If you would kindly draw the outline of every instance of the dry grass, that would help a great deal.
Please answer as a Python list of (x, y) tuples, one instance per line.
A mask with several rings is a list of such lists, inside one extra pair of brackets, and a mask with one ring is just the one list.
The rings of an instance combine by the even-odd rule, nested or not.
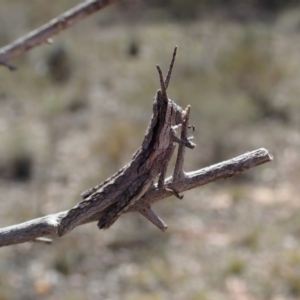
[[(18, 72), (12, 73), (0, 68), (0, 190), (2, 197), (0, 213), (1, 226), (17, 223), (45, 214), (68, 208), (78, 202), (80, 193), (115, 172), (129, 160), (141, 141), (151, 114), (152, 99), (159, 84), (155, 66), (158, 62), (166, 71), (174, 44), (179, 46), (179, 53), (170, 87), (169, 96), (183, 106), (192, 105), (191, 119), (197, 130), (195, 134), (196, 149), (188, 152), (186, 167), (189, 171), (264, 146), (275, 155), (275, 161), (241, 176), (186, 193), (183, 202), (173, 198), (154, 207), (170, 226), (166, 233), (160, 232), (140, 216), (124, 215), (109, 231), (99, 232), (94, 225), (83, 226), (50, 246), (27, 244), (0, 249), (0, 299), (193, 299), (197, 300), (238, 299), (242, 296), (255, 299), (300, 299), (300, 253), (299, 248), (300, 222), (298, 197), (300, 172), (299, 153), (299, 46), (297, 26), (289, 23), (288, 12), (272, 26), (260, 23), (242, 24), (202, 20), (187, 24), (163, 23), (144, 24), (137, 19), (131, 24), (108, 25), (109, 16), (120, 16), (119, 12), (109, 9), (55, 38), (54, 46), (44, 46), (17, 60)], [(16, 0), (7, 6), (0, 4), (1, 23), (0, 40), (4, 43), (27, 32), (64, 9), (58, 4), (38, 15), (29, 9), (21, 12)], [(65, 82), (55, 82), (48, 60), (57, 46), (65, 48), (69, 72)], [(22, 156), (29, 159), (30, 176), (20, 181), (11, 170)], [(12, 28), (8, 15), (18, 15), (18, 26)], [(132, 41), (138, 51), (132, 56)], [(33, 1), (32, 8), (36, 5), (42, 9), (38, 1)], [(74, 1), (64, 1), (66, 6)]]

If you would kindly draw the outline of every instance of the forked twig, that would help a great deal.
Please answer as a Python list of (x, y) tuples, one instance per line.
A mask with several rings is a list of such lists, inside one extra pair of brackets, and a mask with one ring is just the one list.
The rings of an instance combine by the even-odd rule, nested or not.
[[(140, 213), (162, 231), (166, 230), (167, 226), (151, 209), (151, 205), (156, 202), (172, 195), (176, 195), (180, 198), (179, 193), (216, 180), (233, 176), (251, 168), (272, 160), (271, 156), (266, 149), (259, 149), (213, 166), (188, 173), (183, 173), (184, 147), (192, 148), (196, 147), (187, 136), (190, 109), (190, 105), (184, 110), (171, 100), (167, 98), (166, 89), (169, 83), (176, 55), (176, 48), (175, 48), (169, 70), (165, 80), (159, 66), (157, 66), (159, 74), (161, 88), (158, 92), (153, 104), (153, 113), (142, 144), (136, 152), (130, 163), (99, 185), (83, 193), (83, 200), (70, 210), (47, 216), (20, 224), (0, 229), (0, 247), (30, 241), (47, 243), (51, 241), (43, 236), (51, 234), (64, 235), (80, 225), (98, 220), (99, 229), (107, 229), (124, 213), (135, 211)], [(178, 157), (172, 177), (165, 179), (167, 169), (175, 148), (175, 142), (179, 143)], [(181, 138), (176, 136), (175, 129), (181, 126)], [(153, 185), (154, 180), (159, 177), (157, 185)]]
[[(248, 152), (242, 155), (209, 167), (186, 173), (184, 178), (182, 178), (178, 181), (173, 183), (171, 186), (181, 193), (190, 189), (201, 186), (214, 181), (234, 176), (256, 166), (272, 161), (272, 157), (266, 149), (262, 148), (251, 152)], [(57, 228), (62, 218), (66, 215), (67, 211), (49, 215), (22, 223), (0, 229), (0, 247), (12, 245), (27, 242), (31, 242), (35, 239), (44, 236), (56, 234)], [(128, 212), (140, 211), (143, 207), (147, 207), (172, 195), (173, 192), (153, 189), (145, 194), (141, 201), (132, 207)], [(93, 216), (83, 224), (98, 221), (101, 216), (104, 212)], [(165, 183), (168, 185), (172, 182), (172, 177), (166, 179)]]

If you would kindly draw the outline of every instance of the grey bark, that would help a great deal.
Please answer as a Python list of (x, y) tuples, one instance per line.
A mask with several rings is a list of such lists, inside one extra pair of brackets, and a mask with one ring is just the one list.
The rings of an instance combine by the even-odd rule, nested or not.
[[(180, 193), (206, 184), (221, 179), (225, 179), (241, 173), (249, 169), (271, 161), (273, 158), (267, 150), (263, 148), (251, 151), (231, 159), (211, 166), (191, 172), (186, 173), (177, 181), (170, 184), (172, 182), (172, 178), (170, 177), (165, 180), (165, 184), (171, 188), (173, 188)], [(66, 215), (68, 211), (64, 211), (49, 215), (22, 223), (0, 229), (0, 247), (12, 245), (27, 242), (42, 242), (49, 243), (49, 240), (43, 238), (44, 236), (55, 235), (61, 219)], [(127, 211), (130, 212), (138, 211), (170, 196), (173, 195), (172, 191), (166, 190), (159, 190), (156, 186), (150, 190), (135, 204)], [(91, 217), (90, 219), (84, 222), (86, 223), (98, 221), (105, 212), (105, 211)]]
[(7, 67), (12, 70), (16, 69), (10, 64), (7, 62), (19, 56), (32, 48), (44, 43), (48, 42), (50, 37), (72, 26), (82, 19), (103, 8), (112, 3), (118, 0), (93, 0), (91, 1), (86, 1), (80, 4), (47, 23), (39, 28), (16, 40), (10, 44), (0, 49), (0, 64)]

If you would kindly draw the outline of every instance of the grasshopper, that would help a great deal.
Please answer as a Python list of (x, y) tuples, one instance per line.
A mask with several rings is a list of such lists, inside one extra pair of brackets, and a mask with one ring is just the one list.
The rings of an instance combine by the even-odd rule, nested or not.
[[(153, 104), (153, 113), (141, 146), (137, 150), (128, 164), (102, 183), (82, 193), (83, 200), (73, 208), (62, 218), (58, 227), (58, 235), (62, 236), (78, 225), (84, 223), (92, 216), (105, 210), (106, 214), (102, 216), (98, 222), (99, 229), (107, 229), (124, 213), (142, 197), (154, 184), (154, 180), (158, 177), (157, 189), (168, 189), (164, 182), (165, 180), (167, 169), (175, 148), (175, 142), (192, 149), (196, 146), (191, 141), (192, 137), (183, 139), (176, 136), (176, 129), (181, 126), (189, 112), (190, 105), (184, 110), (173, 101), (169, 99), (166, 92), (169, 84), (176, 56), (177, 47), (175, 47), (169, 69), (166, 77), (164, 80), (161, 68), (157, 65), (160, 82), (160, 88), (156, 93)], [(161, 229), (164, 230), (168, 227), (161, 221), (148, 206), (139, 211), (144, 216)], [(175, 196), (180, 197), (174, 190)]]

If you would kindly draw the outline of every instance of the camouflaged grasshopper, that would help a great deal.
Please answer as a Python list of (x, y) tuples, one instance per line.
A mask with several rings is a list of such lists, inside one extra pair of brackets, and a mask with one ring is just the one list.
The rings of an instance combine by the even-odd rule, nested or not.
[[(175, 142), (193, 149), (196, 145), (191, 142), (191, 138), (180, 138), (176, 136), (176, 129), (181, 126), (190, 110), (190, 105), (184, 110), (174, 102), (168, 98), (166, 91), (168, 87), (177, 51), (177, 46), (174, 50), (172, 60), (165, 81), (163, 78), (162, 72), (159, 66), (157, 66), (160, 82), (160, 88), (157, 92), (153, 104), (153, 112), (152, 117), (142, 144), (135, 153), (129, 163), (108, 179), (99, 185), (86, 191), (82, 195), (83, 201), (67, 212), (66, 216), (62, 218), (58, 228), (58, 235), (62, 236), (78, 225), (84, 223), (94, 215), (105, 210), (106, 214), (101, 217), (98, 223), (99, 229), (107, 229), (125, 212), (141, 198), (149, 189), (153, 187), (154, 181), (158, 176), (157, 189), (168, 189), (164, 184), (167, 169), (175, 148)], [(145, 207), (139, 211), (144, 216), (161, 229), (165, 230), (167, 227), (159, 217), (154, 214), (150, 207)], [(180, 197), (174, 190), (175, 196)]]

